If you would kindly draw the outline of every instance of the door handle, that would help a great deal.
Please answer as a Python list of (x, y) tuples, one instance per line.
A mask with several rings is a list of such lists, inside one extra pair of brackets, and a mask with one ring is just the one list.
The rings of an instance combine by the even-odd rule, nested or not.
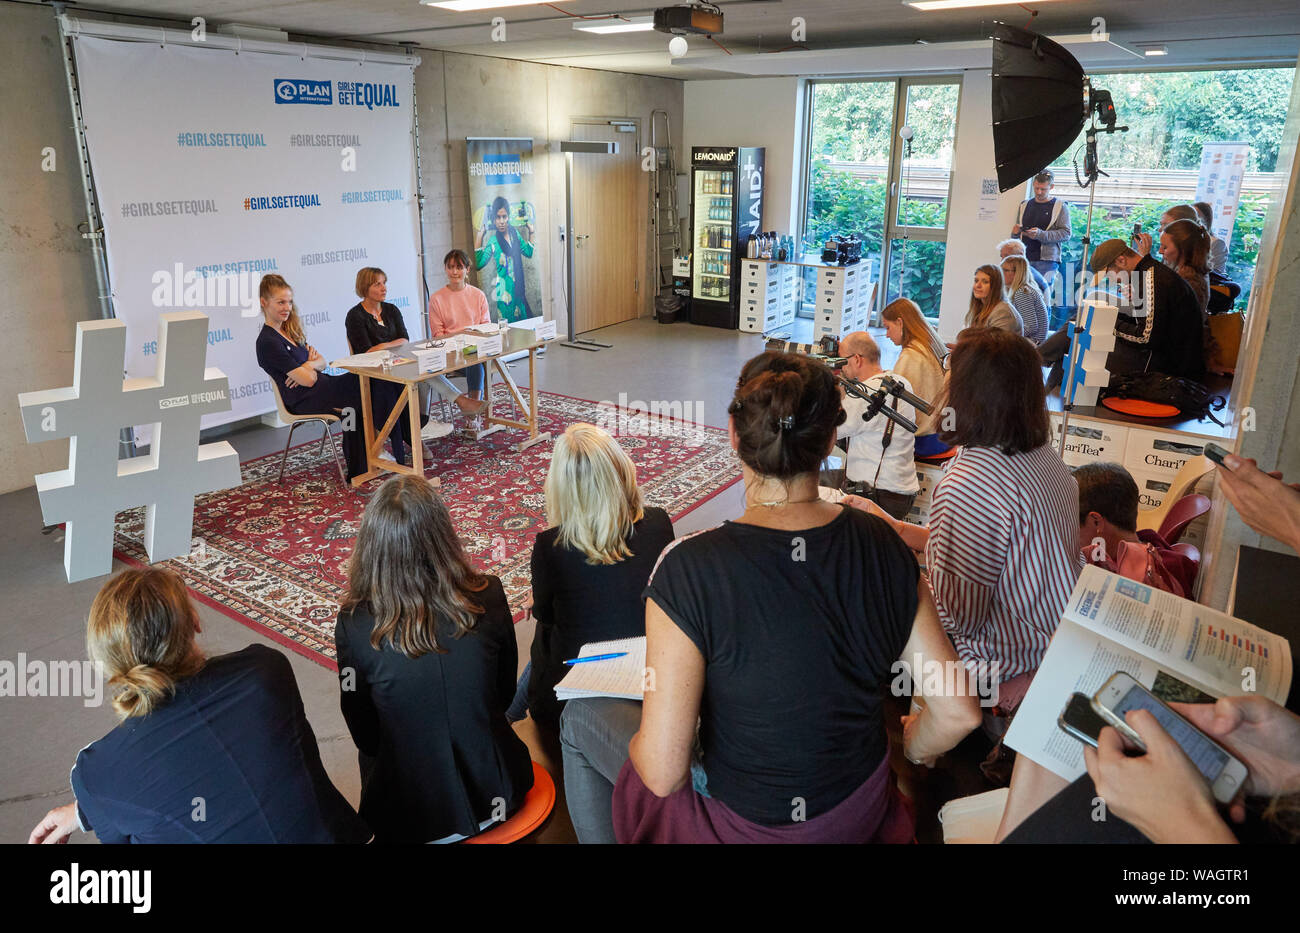
[(580, 248), (582, 240), (588, 239), (591, 235), (574, 234), (575, 248)]

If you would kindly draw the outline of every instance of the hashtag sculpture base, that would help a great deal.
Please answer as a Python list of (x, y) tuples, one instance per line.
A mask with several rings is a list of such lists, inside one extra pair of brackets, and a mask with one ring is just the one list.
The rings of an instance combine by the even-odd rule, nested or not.
[[(78, 322), (72, 387), (20, 394), (19, 400), (27, 442), (69, 438), (69, 468), (35, 476), (45, 524), (65, 524), (65, 572), (70, 583), (111, 572), (116, 513), (134, 507), (145, 505), (143, 544), (151, 563), (190, 553), (195, 495), (240, 485), (238, 455), (228, 443), (199, 444), (200, 417), (230, 408), (227, 377), (217, 368), (205, 368), (209, 317), (198, 311), (165, 313), (159, 317), (157, 373), (152, 378), (122, 379), (127, 325), (118, 320)], [(149, 454), (127, 459), (119, 458), (120, 429), (144, 423), (154, 425)]]

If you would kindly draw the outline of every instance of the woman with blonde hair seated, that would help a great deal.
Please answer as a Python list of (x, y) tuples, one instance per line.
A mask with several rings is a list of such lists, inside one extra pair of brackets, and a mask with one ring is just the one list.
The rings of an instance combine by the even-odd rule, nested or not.
[(508, 724), (504, 713), (514, 689), (518, 660), (512, 618), (500, 579), (474, 570), (456, 533), (447, 506), (424, 478), (406, 474), (386, 481), (366, 505), (348, 570), (348, 587), (335, 628), (342, 713), (362, 757), (361, 813), (381, 843), (453, 842), (474, 835), (517, 810), (534, 781), (529, 751)]
[(947, 352), (943, 343), (923, 316), (918, 305), (910, 299), (900, 297), (886, 305), (881, 314), (887, 337), (902, 350), (891, 371), (905, 378), (911, 385), (914, 393), (931, 404), (932, 412), (918, 418), (918, 428), (915, 439), (915, 457), (935, 456), (948, 450), (948, 446), (939, 441), (936, 431), (939, 419), (938, 401), (943, 392), (945, 380), (944, 362)]
[(563, 662), (576, 656), (585, 643), (645, 635), (645, 619), (642, 594), (659, 555), (675, 536), (670, 518), (663, 509), (643, 506), (634, 465), (615, 438), (601, 428), (576, 422), (557, 439), (544, 488), (548, 528), (537, 535), (531, 560), (533, 612), (537, 625), (532, 646), (527, 696), (532, 718), (550, 731), (557, 732), (562, 705), (556, 700), (554, 688), (567, 670)]
[(1048, 312), (1045, 299), (1030, 274), (1031, 267), (1023, 256), (1011, 255), (1001, 260), (1001, 267), (1006, 285), (1006, 292), (1013, 307), (1021, 317), (1024, 329), (1023, 336), (1037, 346), (1046, 339), (1048, 332)]
[(103, 843), (364, 843), (371, 834), (327, 776), (287, 657), (270, 647), (254, 644), (234, 653), (208, 658), (195, 644), (200, 622), (181, 579), (168, 569), (147, 567), (125, 570), (108, 581), (92, 603), (87, 634), (88, 652), (106, 679), (113, 709), (122, 721), (111, 733), (80, 750), (70, 776), (75, 802), (51, 811), (32, 832), (28, 842), (64, 843), (73, 830), (93, 831)]

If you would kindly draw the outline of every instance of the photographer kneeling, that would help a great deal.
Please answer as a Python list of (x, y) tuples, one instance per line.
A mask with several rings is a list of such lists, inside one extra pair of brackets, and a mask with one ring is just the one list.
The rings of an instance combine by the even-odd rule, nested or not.
[[(847, 395), (841, 386), (842, 404), (847, 418), (837, 430), (837, 438), (848, 438), (844, 492), (873, 500), (893, 518), (904, 520), (920, 489), (914, 461), (914, 435), (880, 412), (864, 422), (863, 415), (872, 404), (867, 400)], [(843, 376), (863, 383), (868, 390), (878, 390), (888, 374), (910, 393), (913, 387), (904, 377), (884, 372), (880, 364), (881, 358), (879, 347), (866, 331), (849, 333), (840, 343), (840, 353), (847, 358), (841, 372)], [(886, 403), (903, 417), (915, 423), (918, 416), (913, 405), (891, 396)]]

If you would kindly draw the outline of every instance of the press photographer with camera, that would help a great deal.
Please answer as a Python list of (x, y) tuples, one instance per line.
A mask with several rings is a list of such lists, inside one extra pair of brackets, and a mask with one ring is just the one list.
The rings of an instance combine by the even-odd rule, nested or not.
[[(914, 461), (914, 433), (900, 427), (882, 412), (870, 412), (872, 401), (850, 395), (841, 386), (842, 404), (847, 419), (837, 429), (837, 438), (848, 439), (844, 492), (873, 500), (894, 519), (905, 519), (920, 489)], [(882, 370), (880, 349), (868, 332), (860, 331), (848, 334), (840, 343), (840, 352), (846, 359), (840, 374), (863, 385), (870, 390), (880, 390), (889, 374)], [(902, 417), (916, 424), (917, 414), (913, 404), (894, 396), (886, 403)], [(906, 379), (895, 374), (891, 377), (910, 393), (913, 387)]]

